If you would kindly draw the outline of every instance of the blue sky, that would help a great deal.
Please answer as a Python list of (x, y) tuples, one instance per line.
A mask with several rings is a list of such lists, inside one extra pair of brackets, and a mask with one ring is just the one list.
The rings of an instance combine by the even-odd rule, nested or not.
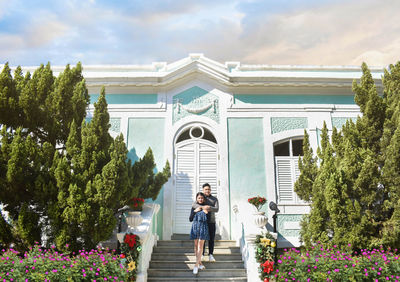
[(172, 62), (185, 57), (190, 53), (202, 53), (211, 59), (222, 62), (235, 61), (252, 64), (360, 65), (363, 60), (370, 65), (386, 65), (400, 60), (400, 0), (264, 0), (230, 1), (158, 0), (154, 1), (124, 0), (117, 1), (95, 0), (24, 0), (0, 0), (0, 65), (8, 61), (12, 65), (36, 65), (50, 61), (52, 65), (76, 64), (79, 60), (84, 64), (150, 64), (156, 61)]

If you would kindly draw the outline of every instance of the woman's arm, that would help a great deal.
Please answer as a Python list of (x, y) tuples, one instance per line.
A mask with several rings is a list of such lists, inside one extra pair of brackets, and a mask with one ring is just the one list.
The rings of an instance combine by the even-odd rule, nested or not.
[(191, 208), (191, 213), (190, 214), (189, 221), (192, 222), (196, 213), (194, 208)]

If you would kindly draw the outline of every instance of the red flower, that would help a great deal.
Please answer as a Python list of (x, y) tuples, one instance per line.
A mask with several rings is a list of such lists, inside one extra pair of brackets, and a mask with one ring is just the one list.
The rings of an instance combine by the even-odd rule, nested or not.
[(136, 235), (132, 234), (127, 234), (125, 237), (124, 242), (129, 245), (130, 248), (133, 248), (135, 246), (136, 242)]
[(260, 210), (262, 206), (266, 203), (266, 198), (258, 196), (257, 197), (253, 197), (248, 199), (248, 202), (254, 206), (255, 206), (258, 211)]
[(122, 253), (120, 256), (121, 258), (125, 258), (126, 257), (125, 254)]
[(269, 278), (264, 278), (264, 282), (269, 282), (270, 281)]
[(265, 268), (264, 269), (263, 271), (269, 274), (269, 273), (273, 271), (273, 261), (268, 261), (268, 260), (264, 262), (265, 263), (261, 265)]

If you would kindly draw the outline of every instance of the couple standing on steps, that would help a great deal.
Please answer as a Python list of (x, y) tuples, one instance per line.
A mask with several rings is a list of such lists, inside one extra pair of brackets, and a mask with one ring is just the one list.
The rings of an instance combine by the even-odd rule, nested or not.
[(205, 247), (205, 240), (208, 240), (209, 254), (209, 262), (215, 262), (215, 258), (213, 256), (215, 235), (216, 231), (215, 214), (219, 209), (218, 199), (211, 195), (211, 188), (210, 184), (206, 183), (202, 186), (204, 192), (198, 192), (194, 203), (193, 203), (189, 220), (193, 222), (189, 239), (194, 240), (194, 248), (196, 260), (196, 263), (193, 270), (193, 274), (197, 274), (199, 269), (202, 270), (206, 267), (201, 263), (204, 259)]

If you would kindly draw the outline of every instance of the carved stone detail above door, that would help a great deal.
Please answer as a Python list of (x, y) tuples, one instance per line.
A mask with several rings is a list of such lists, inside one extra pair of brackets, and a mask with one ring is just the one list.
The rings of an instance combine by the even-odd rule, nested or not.
[(173, 123), (174, 123), (185, 117), (193, 115), (197, 115), (207, 117), (219, 123), (219, 97), (199, 87), (195, 86), (184, 91), (178, 94), (173, 97)]

